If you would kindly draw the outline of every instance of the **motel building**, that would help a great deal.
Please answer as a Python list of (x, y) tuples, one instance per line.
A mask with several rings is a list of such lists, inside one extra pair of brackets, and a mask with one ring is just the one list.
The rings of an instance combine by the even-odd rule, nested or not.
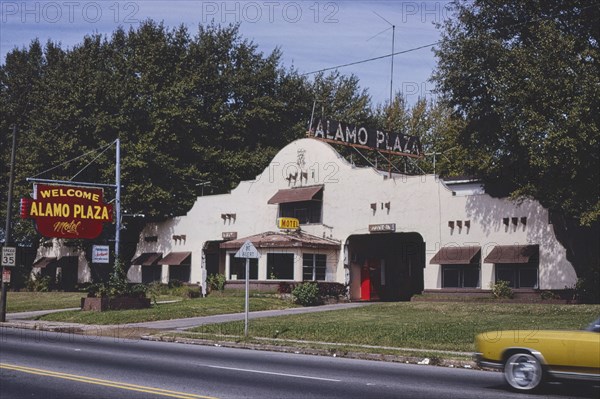
[[(246, 260), (233, 257), (246, 240), (250, 240), (260, 253), (260, 259), (251, 259), (249, 277), (251, 287), (257, 289), (275, 289), (280, 282), (324, 281), (348, 284), (350, 300), (407, 300), (423, 291), (458, 294), (489, 294), (490, 284), (500, 280), (508, 280), (516, 292), (534, 292), (544, 290), (559, 290), (575, 285), (576, 274), (566, 255), (566, 250), (556, 239), (545, 208), (533, 200), (514, 201), (490, 197), (476, 180), (442, 180), (434, 175), (407, 176), (349, 164), (330, 144), (315, 138), (305, 138), (290, 143), (278, 153), (264, 171), (253, 180), (243, 181), (228, 194), (199, 197), (186, 215), (146, 225), (141, 234), (128, 273), (131, 282), (141, 282), (178, 280), (201, 284), (204, 291), (207, 275), (219, 273), (226, 275), (228, 287), (243, 287)], [(276, 221), (283, 217), (297, 218), (299, 228), (280, 229)]]

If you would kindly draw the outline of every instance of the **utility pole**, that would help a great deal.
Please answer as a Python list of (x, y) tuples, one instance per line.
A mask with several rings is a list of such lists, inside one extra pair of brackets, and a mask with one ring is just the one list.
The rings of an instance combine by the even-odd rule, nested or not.
[(120, 161), (120, 140), (118, 137), (115, 141), (116, 149), (115, 176), (116, 193), (115, 196), (115, 215), (116, 219), (115, 226), (115, 261), (118, 261), (120, 256), (120, 244), (121, 218), (121, 181), (120, 177), (121, 173), (120, 168), (121, 168)]
[[(16, 139), (17, 129), (16, 124), (13, 126), (12, 145), (10, 165), (10, 170), (8, 192), (8, 196), (6, 217), (5, 238), (5, 242), (4, 246), (7, 247), (11, 245), (11, 229), (12, 207), (14, 176), (14, 172), (16, 148)], [(7, 286), (9, 285), (3, 279), (1, 288), (0, 307), (0, 321), (5, 323), (6, 319)], [(9, 271), (3, 265), (2, 272)]]

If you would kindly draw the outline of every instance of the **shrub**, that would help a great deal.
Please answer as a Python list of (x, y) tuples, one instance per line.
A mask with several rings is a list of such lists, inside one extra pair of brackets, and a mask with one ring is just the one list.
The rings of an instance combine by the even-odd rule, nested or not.
[(187, 285), (185, 284), (179, 287), (171, 289), (171, 294), (174, 295), (179, 296), (185, 299), (198, 298), (202, 295), (202, 290), (200, 286), (196, 285)]
[(34, 292), (47, 292), (51, 290), (52, 281), (52, 277), (48, 276), (42, 277), (40, 273), (30, 275), (26, 283), (26, 290)]
[(572, 289), (574, 292), (573, 299), (577, 300), (583, 303), (593, 303), (597, 304), (600, 303), (600, 290), (597, 288), (600, 283), (600, 275), (592, 273), (589, 273), (589, 276), (579, 278)]
[(560, 299), (560, 296), (556, 294), (551, 291), (543, 291), (540, 295), (540, 296), (542, 300), (547, 300)]
[(201, 295), (201, 286), (184, 285), (178, 288), (173, 292), (175, 292), (180, 296), (185, 299), (199, 298)]
[(154, 305), (158, 304), (157, 303), (157, 298), (162, 294), (164, 289), (165, 289), (164, 285), (162, 284), (158, 281), (154, 281), (150, 283), (149, 283), (147, 287), (147, 292), (149, 295)]
[(226, 283), (226, 279), (225, 275), (221, 274), (212, 274), (208, 276), (207, 280), (207, 284), (208, 288), (212, 291), (224, 291), (224, 290)]
[(183, 286), (183, 282), (179, 280), (175, 279), (168, 281), (168, 287), (171, 288), (178, 288)]
[(108, 287), (106, 284), (102, 283), (93, 283), (95, 284), (90, 284), (87, 288), (87, 296), (90, 297), (107, 297), (108, 295)]
[(347, 292), (347, 288), (344, 284), (331, 282), (318, 282), (319, 294), (320, 297), (336, 297), (345, 296)]
[(128, 295), (132, 297), (141, 298), (146, 298), (146, 295), (148, 291), (148, 286), (147, 286), (143, 284), (136, 284), (128, 288)]
[(509, 282), (503, 280), (499, 280), (495, 283), (490, 283), (490, 287), (492, 291), (493, 296), (498, 299), (507, 298), (512, 298), (514, 294)]
[(128, 296), (129, 292), (129, 288), (127, 280), (126, 273), (123, 267), (122, 261), (117, 259), (114, 264), (113, 272), (110, 276), (108, 284), (108, 296), (113, 297)]
[(105, 297), (116, 298), (120, 297), (141, 298), (146, 298), (147, 292), (156, 295), (155, 289), (153, 292), (148, 286), (141, 284), (132, 284), (128, 283), (125, 271), (122, 266), (122, 261), (115, 261), (114, 268), (108, 283), (102, 283), (92, 284), (88, 286), (88, 297)]
[(294, 288), (295, 288), (295, 284), (288, 282), (280, 282), (278, 286), (278, 293), (281, 294), (291, 294)]
[(317, 284), (312, 282), (308, 282), (297, 285), (293, 290), (292, 293), (295, 302), (303, 306), (313, 306), (318, 304), (320, 299), (319, 294), (319, 289)]

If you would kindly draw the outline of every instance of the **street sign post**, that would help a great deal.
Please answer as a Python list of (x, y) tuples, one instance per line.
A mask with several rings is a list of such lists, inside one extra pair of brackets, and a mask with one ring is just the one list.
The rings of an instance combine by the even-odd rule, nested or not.
[(248, 240), (247, 240), (233, 257), (240, 258), (246, 258), (245, 269), (245, 319), (244, 336), (247, 337), (248, 335), (249, 303), (249, 263), (250, 259), (260, 259), (260, 254), (254, 245)]
[(1, 260), (1, 266), (6, 267), (15, 267), (16, 265), (16, 247), (3, 247), (2, 249)]

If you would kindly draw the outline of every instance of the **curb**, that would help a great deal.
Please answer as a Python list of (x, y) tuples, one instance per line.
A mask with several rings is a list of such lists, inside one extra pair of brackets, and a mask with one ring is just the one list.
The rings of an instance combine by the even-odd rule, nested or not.
[[(452, 359), (435, 356), (431, 358), (425, 357), (370, 353), (366, 352), (329, 349), (303, 348), (295, 346), (265, 344), (245, 342), (225, 341), (157, 335), (140, 335), (139, 339), (147, 341), (164, 342), (219, 347), (287, 353), (334, 357), (363, 360), (378, 361), (420, 365), (427, 365), (454, 368), (481, 369), (474, 361)], [(31, 323), (5, 322), (0, 324), (0, 328), (26, 329), (30, 330), (83, 335), (95, 335), (102, 336), (102, 334), (93, 334), (96, 332), (117, 328), (127, 328), (127, 325), (115, 326), (70, 325), (62, 323)], [(469, 352), (464, 354), (468, 356)]]
[(6, 328), (21, 329), (43, 331), (65, 333), (72, 333), (72, 334), (85, 332), (86, 329), (80, 326), (74, 325), (57, 324), (45, 323), (42, 324), (38, 323), (30, 323), (8, 322), (0, 323), (0, 328)]
[(421, 357), (396, 355), (380, 354), (352, 351), (339, 351), (332, 349), (301, 348), (292, 346), (285, 346), (253, 343), (226, 341), (219, 341), (203, 339), (163, 336), (144, 335), (139, 338), (146, 341), (163, 342), (232, 348), (240, 349), (257, 350), (276, 352), (346, 358), (363, 360), (380, 361), (409, 364), (413, 364), (437, 366), (453, 368), (480, 369), (474, 361), (466, 361), (440, 358), (436, 357), (432, 359)]

